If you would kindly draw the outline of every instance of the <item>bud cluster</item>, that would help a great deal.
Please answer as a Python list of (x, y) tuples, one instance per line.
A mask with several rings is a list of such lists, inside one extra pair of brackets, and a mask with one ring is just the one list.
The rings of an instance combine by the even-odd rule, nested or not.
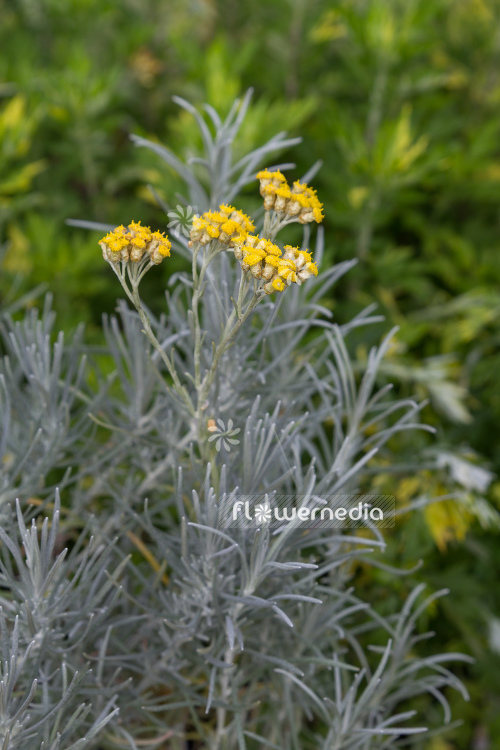
[(151, 263), (158, 265), (166, 257), (170, 256), (171, 243), (163, 233), (158, 231), (152, 232), (149, 227), (144, 227), (138, 222), (131, 222), (127, 227), (119, 226), (105, 236), (99, 243), (104, 259), (112, 263), (127, 262), (139, 263), (145, 256)]
[(317, 197), (316, 191), (305, 183), (294, 182), (291, 189), (286, 179), (279, 170), (271, 172), (266, 169), (259, 172), (256, 177), (260, 182), (260, 192), (264, 199), (264, 207), (266, 211), (272, 210), (296, 220), (303, 224), (309, 223), (313, 221), (320, 223), (323, 218), (323, 206)]
[[(294, 283), (300, 285), (311, 276), (319, 274), (309, 252), (287, 245), (282, 250), (270, 240), (253, 235), (255, 227), (250, 218), (242, 212), (229, 205), (220, 205), (218, 211), (209, 211), (193, 218), (189, 246), (195, 244), (205, 246), (216, 240), (215, 253), (221, 250), (221, 245), (233, 250), (236, 259), (240, 261), (243, 271), (264, 282), (262, 288), (267, 295), (284, 289)], [(316, 197), (316, 192), (304, 183), (295, 182), (291, 190), (281, 171), (271, 172), (264, 170), (257, 174), (260, 184), (260, 191), (264, 198), (264, 206), (267, 211), (273, 210), (278, 213), (278, 222), (298, 221), (303, 224), (323, 220), (322, 205)], [(140, 222), (131, 222), (128, 227), (120, 226), (108, 234), (99, 242), (105, 259), (112, 263), (139, 263), (143, 258), (156, 265), (170, 255), (171, 243), (162, 232), (153, 232), (147, 227), (142, 227)]]
[(202, 245), (208, 245), (212, 240), (217, 239), (221, 243), (232, 247), (235, 240), (243, 239), (248, 233), (255, 230), (255, 226), (247, 215), (227, 205), (220, 205), (218, 211), (210, 211), (206, 212), (199, 217), (194, 217), (190, 236), (191, 242), (198, 242)]
[(312, 261), (310, 253), (288, 245), (284, 247), (284, 254), (279, 247), (268, 240), (251, 235), (246, 236), (239, 241), (234, 241), (234, 256), (240, 261), (243, 272), (249, 271), (255, 279), (262, 279), (266, 282), (263, 287), (267, 295), (277, 291), (281, 292), (293, 283), (300, 284), (312, 275), (316, 276), (318, 272), (316, 264)]

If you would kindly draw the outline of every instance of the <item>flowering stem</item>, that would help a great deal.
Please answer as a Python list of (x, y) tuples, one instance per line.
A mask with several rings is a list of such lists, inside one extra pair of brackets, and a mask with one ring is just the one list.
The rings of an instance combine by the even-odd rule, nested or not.
[(273, 241), (282, 228), (288, 224), (297, 222), (298, 220), (296, 216), (288, 216), (285, 212), (267, 211), (265, 213), (264, 223), (262, 233), (263, 238)]
[(205, 286), (204, 280), (207, 268), (213, 259), (221, 250), (219, 243), (215, 243), (215, 247), (204, 254), (202, 264), (198, 271), (198, 259), (200, 244), (196, 242), (193, 248), (192, 268), (193, 284), (193, 290), (191, 306), (194, 344), (194, 382), (197, 393), (196, 411), (194, 415), (196, 437), (200, 454), (203, 460), (211, 463), (211, 469), (214, 488), (218, 489), (218, 470), (216, 465), (214, 453), (206, 438), (206, 430), (203, 425), (203, 413), (206, 406), (205, 401), (209, 391), (205, 394), (201, 377), (201, 359), (202, 337), (199, 310), (199, 304), (204, 294)]
[[(143, 332), (159, 355), (172, 379), (172, 386), (193, 419), (191, 435), (195, 434), (202, 460), (211, 463), (214, 488), (218, 486), (218, 472), (212, 448), (209, 444), (203, 422), (203, 414), (208, 404), (207, 399), (216, 376), (218, 366), (223, 355), (233, 343), (240, 329), (264, 295), (263, 291), (255, 280), (253, 296), (246, 307), (244, 305), (252, 276), (248, 272), (241, 275), (237, 299), (234, 303), (234, 308), (228, 318), (219, 342), (214, 348), (212, 363), (203, 376), (201, 372), (202, 345), (203, 337), (200, 316), (200, 303), (203, 297), (206, 285), (205, 277), (208, 267), (212, 261), (222, 250), (220, 243), (216, 242), (205, 248), (201, 265), (199, 266), (200, 243), (193, 243), (192, 270), (193, 282), (191, 308), (191, 321), (194, 343), (194, 384), (196, 391), (196, 407), (186, 388), (181, 382), (174, 364), (162, 347), (152, 329), (150, 320), (142, 304), (139, 293), (139, 285), (144, 275), (152, 265), (151, 261), (136, 263), (110, 263), (128, 298), (136, 309), (143, 325)], [(279, 224), (279, 216), (275, 214), (268, 231), (273, 231), (274, 225)]]
[(256, 290), (248, 306), (245, 311), (238, 315), (238, 319), (232, 324), (237, 315), (236, 311), (233, 311), (229, 319), (222, 337), (218, 345), (215, 350), (212, 365), (205, 375), (200, 387), (199, 394), (199, 403), (203, 404), (208, 395), (213, 382), (220, 359), (227, 349), (232, 345), (237, 334), (243, 324), (261, 299), (263, 295), (261, 290)]
[[(216, 750), (223, 750), (227, 741), (227, 735), (226, 718), (227, 712), (225, 707), (217, 707), (216, 733), (214, 746)], [(221, 681), (221, 698), (224, 703), (228, 703), (231, 691), (231, 679), (234, 669), (227, 667), (222, 670)], [(239, 615), (244, 606), (241, 602), (237, 602), (230, 616), (236, 630)], [(228, 647), (225, 652), (224, 657), (224, 663), (234, 665), (235, 654), (234, 643), (232, 648)], [(245, 589), (245, 594), (249, 595), (253, 594), (254, 586), (250, 584)]]
[(130, 290), (125, 276), (124, 268), (118, 269), (118, 264), (110, 263), (129, 299), (135, 307), (143, 325), (143, 330), (147, 338), (158, 353), (166, 367), (172, 379), (174, 391), (178, 394), (185, 405), (189, 414), (194, 416), (195, 412), (194, 406), (190, 397), (186, 389), (182, 384), (175, 369), (175, 367), (162, 347), (152, 330), (149, 318), (142, 305), (138, 289), (141, 280), (144, 274), (148, 269), (150, 264), (142, 269), (139, 264), (134, 264), (131, 268), (129, 264), (122, 264), (128, 272), (131, 288)]
[(198, 272), (198, 257), (200, 246), (198, 242), (194, 244), (192, 263), (193, 288), (192, 303), (192, 315), (194, 334), (194, 350), (195, 386), (198, 392), (201, 386), (201, 345), (202, 341), (200, 320), (199, 313), (199, 303), (203, 296), (205, 287), (204, 280), (207, 268), (215, 256), (219, 253), (221, 248), (217, 243), (214, 249), (204, 254), (203, 261), (200, 269)]
[(214, 455), (210, 455), (210, 446), (208, 442), (202, 416), (204, 411), (209, 393), (215, 378), (220, 360), (224, 353), (232, 344), (238, 332), (262, 297), (262, 291), (255, 289), (253, 296), (245, 310), (243, 310), (243, 305), (250, 281), (249, 274), (242, 274), (240, 281), (238, 297), (235, 307), (228, 319), (220, 340), (215, 348), (211, 366), (205, 374), (197, 389), (197, 401), (196, 418), (197, 440), (201, 457), (211, 464), (213, 485), (216, 492), (218, 491), (219, 474)]
[[(226, 707), (218, 707), (216, 714), (216, 733), (214, 745), (214, 750), (224, 750), (226, 747), (227, 737), (226, 716)], [(230, 696), (230, 679), (233, 668), (227, 667), (222, 670), (221, 683), (221, 698), (223, 702), (228, 703)], [(224, 663), (232, 665), (234, 660), (234, 650), (227, 647), (224, 657)]]
[(206, 284), (205, 279), (207, 269), (214, 258), (222, 250), (219, 244), (205, 252), (201, 267), (197, 267), (200, 245), (196, 243), (193, 249), (192, 269), (193, 277), (193, 289), (191, 310), (194, 344), (196, 407), (186, 388), (181, 382), (174, 365), (159, 342), (151, 326), (150, 320), (142, 304), (139, 293), (139, 285), (144, 275), (151, 266), (150, 260), (146, 264), (110, 263), (128, 298), (136, 309), (143, 325), (143, 332), (158, 353), (172, 378), (174, 391), (178, 394), (194, 421), (193, 426), (202, 459), (211, 463), (214, 486), (218, 485), (218, 473), (213, 454), (206, 438), (202, 415), (206, 407), (207, 398), (212, 387), (221, 357), (232, 344), (239, 330), (263, 296), (262, 291), (255, 286), (253, 296), (245, 310), (244, 303), (251, 278), (250, 274), (242, 274), (235, 308), (229, 316), (220, 340), (214, 351), (213, 359), (210, 367), (202, 378), (201, 373), (201, 364), (202, 334), (199, 310), (199, 306), (204, 294)]
[(200, 280), (200, 277), (204, 268), (204, 263), (198, 276), (198, 270), (197, 261), (200, 245), (196, 242), (193, 250), (192, 267), (193, 287), (192, 304), (192, 308), (194, 331), (194, 356), (195, 384), (198, 389), (200, 378), (201, 341), (201, 330), (199, 316), (199, 304), (203, 291)]
[[(211, 366), (205, 375), (198, 389), (198, 397), (196, 414), (197, 428), (197, 441), (202, 458), (208, 462), (210, 458), (210, 447), (207, 441), (202, 416), (210, 390), (213, 384), (220, 360), (224, 353), (233, 343), (238, 332), (262, 297), (262, 291), (255, 291), (245, 311), (241, 309), (243, 299), (248, 286), (248, 279), (243, 277), (240, 283), (240, 292), (238, 296), (237, 311), (233, 309), (219, 343), (215, 349)], [(218, 491), (218, 471), (214, 460), (212, 460), (212, 476), (215, 490)]]

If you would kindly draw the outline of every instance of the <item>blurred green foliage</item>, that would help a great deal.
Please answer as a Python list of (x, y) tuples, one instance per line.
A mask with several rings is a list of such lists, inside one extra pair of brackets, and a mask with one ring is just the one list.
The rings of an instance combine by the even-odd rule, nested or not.
[[(383, 488), (407, 503), (427, 491), (437, 495), (460, 489), (460, 498), (435, 505), (402, 526), (390, 541), (392, 559), (400, 565), (417, 555), (428, 560), (422, 575), (434, 585), (451, 587), (454, 596), (436, 613), (434, 626), (445, 646), (472, 651), (479, 661), (464, 674), (473, 698), (462, 725), (446, 743), (436, 739), (431, 750), (480, 747), (500, 748), (500, 594), (495, 583), (500, 560), (495, 513), (500, 504), (500, 484), (480, 467), (500, 472), (500, 390), (497, 383), (500, 357), (500, 0), (277, 0), (273, 2), (221, 0), (17, 0), (0, 0), (0, 242), (2, 246), (0, 292), (7, 302), (39, 285), (51, 287), (64, 329), (86, 320), (90, 335), (99, 338), (101, 313), (113, 310), (117, 290), (96, 244), (99, 234), (64, 225), (68, 217), (124, 225), (134, 218), (162, 229), (166, 218), (147, 186), (152, 185), (160, 198), (175, 205), (179, 178), (144, 149), (134, 149), (128, 135), (134, 132), (165, 144), (185, 157), (196, 156), (197, 131), (190, 115), (171, 102), (176, 93), (197, 104), (207, 101), (225, 115), (236, 95), (253, 85), (255, 98), (242, 132), (245, 151), (281, 130), (304, 136), (302, 145), (282, 157), (297, 162), (294, 179), (303, 175), (317, 158), (324, 163), (314, 182), (324, 203), (328, 258), (335, 261), (356, 256), (361, 260), (331, 307), (341, 323), (372, 302), (401, 331), (383, 377), (395, 381), (400, 392), (430, 398), (424, 417), (438, 428), (438, 437), (404, 449), (442, 450), (444, 475), (389, 476)], [(355, 340), (360, 362), (387, 322)], [(370, 572), (367, 584), (383, 599), (388, 574)], [(161, 304), (162, 284), (150, 289), (152, 305)], [(396, 595), (405, 596), (405, 582)]]

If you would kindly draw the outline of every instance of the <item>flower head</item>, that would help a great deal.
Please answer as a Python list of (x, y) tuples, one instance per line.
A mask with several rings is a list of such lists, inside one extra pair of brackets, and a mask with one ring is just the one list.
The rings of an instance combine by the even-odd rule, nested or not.
[(152, 232), (150, 228), (141, 226), (140, 222), (132, 221), (127, 227), (119, 226), (99, 241), (103, 254), (104, 259), (112, 263), (125, 262), (138, 263), (144, 258), (157, 265), (162, 262), (163, 258), (170, 256), (171, 243), (164, 233), (158, 231)]
[(300, 223), (308, 223), (314, 221), (320, 223), (323, 219), (324, 215), (322, 210), (323, 206), (317, 197), (316, 191), (305, 183), (301, 183), (297, 181), (293, 183), (290, 200), (287, 206), (287, 213), (291, 216), (297, 216)]
[(219, 205), (219, 211), (210, 211), (206, 212), (199, 217), (194, 218), (190, 236), (191, 241), (198, 242), (202, 245), (208, 244), (215, 239), (231, 248), (236, 238), (245, 237), (248, 232), (256, 230), (251, 220), (245, 214), (231, 206), (225, 205)]
[(257, 178), (260, 182), (260, 192), (264, 200), (264, 206), (265, 210), (271, 210), (282, 211), (287, 199), (291, 196), (291, 192), (285, 176), (278, 170), (273, 172), (266, 169), (257, 173)]
[(316, 265), (311, 259), (310, 252), (300, 250), (291, 246), (285, 246), (283, 255), (278, 260), (274, 273), (264, 286), (264, 290), (269, 294), (275, 291), (282, 291), (293, 283), (300, 285), (311, 276), (315, 276), (319, 273)]
[(235, 257), (240, 260), (243, 272), (250, 271), (254, 278), (262, 278), (266, 279), (271, 278), (275, 271), (278, 260), (281, 256), (282, 252), (280, 248), (269, 240), (252, 235), (247, 236), (235, 242), (234, 249)]
[(250, 272), (255, 279), (262, 279), (265, 283), (263, 289), (268, 294), (278, 291), (282, 291), (293, 283), (300, 285), (311, 276), (318, 274), (317, 266), (312, 260), (310, 253), (288, 245), (284, 247), (284, 252), (269, 240), (252, 235), (249, 235), (234, 243), (234, 255), (240, 261), (243, 272)]
[(293, 183), (293, 188), (290, 187), (285, 177), (280, 171), (272, 172), (266, 169), (259, 172), (256, 177), (260, 182), (260, 192), (264, 199), (264, 207), (266, 211), (273, 210), (303, 224), (315, 221), (319, 223), (323, 220), (323, 206), (317, 197), (315, 190), (304, 183), (297, 181)]

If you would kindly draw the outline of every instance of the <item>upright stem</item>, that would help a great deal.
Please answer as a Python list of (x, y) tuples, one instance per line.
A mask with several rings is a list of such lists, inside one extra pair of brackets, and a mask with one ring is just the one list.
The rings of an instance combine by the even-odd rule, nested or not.
[[(216, 732), (214, 744), (214, 750), (230, 750), (227, 743), (228, 736), (226, 724), (227, 710), (223, 707), (218, 707), (216, 714)], [(233, 669), (228, 667), (223, 670), (221, 677), (221, 696), (223, 701), (227, 703), (231, 694), (230, 685), (230, 680)], [(231, 613), (231, 617), (236, 629), (239, 614), (244, 606), (241, 602), (238, 602)], [(233, 665), (235, 656), (235, 650), (228, 647), (225, 651), (224, 658), (224, 663)], [(254, 591), (254, 587), (250, 587), (244, 592), (251, 595)]]
[[(262, 292), (256, 291), (245, 310), (242, 309), (245, 295), (248, 288), (248, 279), (244, 274), (240, 282), (240, 286), (236, 308), (229, 317), (219, 342), (215, 350), (211, 365), (197, 389), (197, 406), (195, 418), (197, 423), (197, 438), (200, 454), (204, 460), (210, 461), (210, 447), (206, 437), (203, 416), (206, 401), (212, 387), (221, 357), (232, 344), (238, 332), (262, 297)], [(215, 464), (212, 460), (212, 476), (215, 490), (218, 491), (218, 472)]]
[(220, 254), (221, 248), (218, 242), (215, 247), (204, 255), (201, 267), (198, 273), (197, 260), (200, 247), (196, 242), (193, 251), (192, 269), (193, 279), (192, 311), (193, 317), (194, 341), (195, 388), (199, 391), (201, 384), (201, 345), (202, 341), (201, 330), (201, 325), (199, 313), (199, 304), (203, 296), (205, 288), (204, 280), (208, 267), (216, 255)]
[[(220, 359), (224, 353), (232, 344), (238, 332), (262, 297), (262, 293), (256, 290), (246, 310), (241, 314), (237, 315), (236, 311), (232, 312), (222, 337), (215, 351), (211, 367), (207, 372), (201, 384), (199, 392), (199, 403), (203, 404), (208, 395), (214, 379)], [(232, 326), (232, 322), (238, 316), (237, 320)]]
[(198, 389), (200, 382), (201, 343), (201, 329), (199, 315), (199, 302), (203, 294), (203, 280), (206, 268), (204, 258), (202, 267), (198, 275), (197, 260), (200, 245), (196, 242), (193, 252), (192, 266), (193, 286), (192, 307), (194, 331), (194, 356), (195, 378), (195, 385)]
[(128, 297), (136, 309), (143, 324), (143, 330), (147, 338), (158, 353), (166, 367), (172, 379), (175, 392), (178, 394), (185, 405), (189, 414), (194, 417), (195, 411), (194, 406), (185, 387), (181, 383), (174, 366), (158, 340), (152, 329), (149, 318), (142, 305), (138, 289), (140, 281), (144, 273), (144, 269), (140, 269), (138, 265), (134, 266), (132, 272), (128, 266), (126, 266), (131, 284), (132, 289), (130, 290), (126, 281), (124, 269), (119, 270), (116, 264), (110, 264), (118, 277), (122, 286)]
[(285, 214), (272, 211), (266, 211), (262, 233), (262, 237), (266, 239), (273, 240), (281, 229), (288, 224), (296, 222), (296, 217), (290, 217)]
[[(202, 378), (201, 369), (202, 343), (203, 338), (200, 317), (200, 302), (204, 296), (206, 271), (214, 258), (222, 249), (219, 243), (204, 249), (203, 262), (198, 270), (199, 243), (195, 243), (193, 249), (192, 267), (193, 283), (192, 303), (191, 307), (194, 344), (194, 384), (196, 392), (196, 407), (185, 386), (181, 382), (174, 365), (160, 344), (153, 330), (148, 316), (142, 305), (139, 293), (139, 284), (144, 274), (150, 266), (142, 264), (110, 264), (118, 277), (127, 296), (134, 306), (142, 322), (145, 335), (158, 353), (173, 381), (173, 388), (185, 405), (188, 412), (192, 418), (192, 432), (196, 437), (201, 459), (212, 465), (212, 475), (214, 489), (218, 490), (218, 470), (214, 459), (215, 455), (207, 439), (203, 416), (208, 396), (212, 387), (221, 358), (225, 352), (233, 343), (238, 332), (264, 294), (255, 284), (253, 296), (244, 310), (244, 303), (252, 276), (246, 272), (241, 275), (237, 301), (227, 320), (219, 342), (215, 348), (211, 365)], [(280, 222), (276, 214), (273, 223)], [(127, 282), (127, 275), (130, 282), (130, 288)]]
[[(218, 707), (216, 713), (216, 732), (214, 744), (214, 750), (230, 750), (227, 746), (227, 737), (226, 716), (227, 712), (225, 707)], [(230, 696), (230, 674), (234, 669), (227, 667), (222, 671), (221, 680), (221, 697), (224, 702), (227, 702)], [(233, 664), (234, 656), (234, 651), (228, 647), (223, 658), (225, 663)]]

